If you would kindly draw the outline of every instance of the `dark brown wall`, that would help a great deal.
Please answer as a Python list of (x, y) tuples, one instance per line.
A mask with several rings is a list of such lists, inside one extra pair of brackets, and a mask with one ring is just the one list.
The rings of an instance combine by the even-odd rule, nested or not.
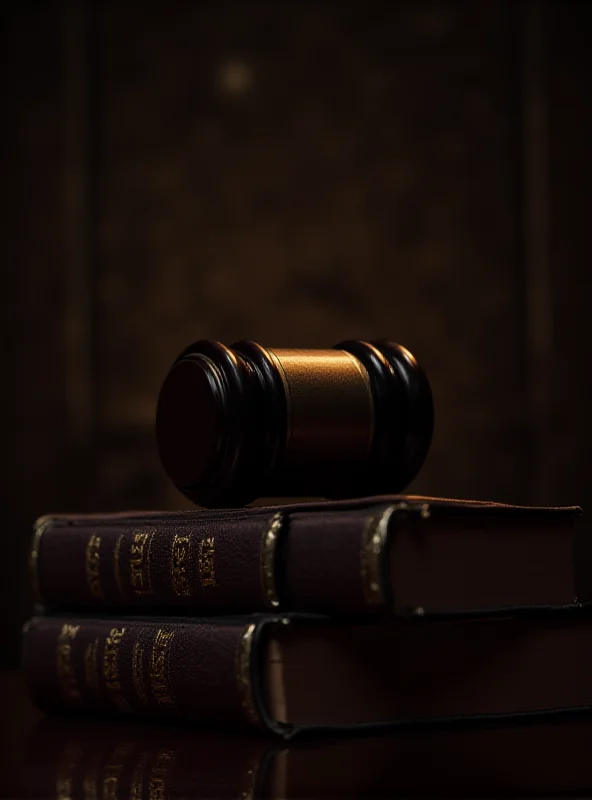
[(592, 134), (592, 59), (589, 42), (592, 19), (592, 7), (582, 1), (565, 10), (559, 4), (549, 8), (549, 154), (551, 190), (550, 197), (550, 258), (552, 279), (554, 342), (552, 369), (552, 410), (549, 427), (549, 490), (560, 497), (573, 496), (577, 491), (592, 507), (592, 331), (590, 327), (592, 294), (591, 240)]
[(152, 431), (156, 392), (169, 364), (185, 345), (196, 338), (253, 339), (275, 346), (328, 346), (344, 338), (390, 337), (408, 346), (424, 364), (433, 385), (438, 420), (432, 450), (413, 491), (524, 502), (582, 502), (592, 499), (587, 466), (591, 438), (587, 381), (587, 206), (590, 128), (588, 90), (587, 4), (530, 2), (268, 3), (220, 3), (78, 3), (24, 3), (3, 14), (2, 35), (8, 125), (3, 128), (5, 227), (1, 333), (6, 388), (1, 397), (4, 434), (1, 499), (6, 521), (1, 614), (9, 647), (17, 641), (24, 604), (22, 563), (32, 519), (45, 511), (184, 505), (159, 471)]

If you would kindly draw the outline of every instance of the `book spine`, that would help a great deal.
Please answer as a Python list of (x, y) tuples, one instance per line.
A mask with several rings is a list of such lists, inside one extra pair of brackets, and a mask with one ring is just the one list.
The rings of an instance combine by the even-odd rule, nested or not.
[(74, 525), (65, 524), (58, 519), (46, 518), (37, 524), (31, 555), (32, 580), (38, 601), (47, 607), (86, 610), (121, 608), (132, 611), (155, 608), (186, 609), (202, 614), (247, 613), (274, 609), (278, 604), (276, 577), (277, 549), (282, 527), (280, 514), (243, 518), (231, 516), (224, 520), (211, 520), (204, 513), (204, 520), (190, 525), (166, 524), (140, 526), (99, 524), (90, 520)]
[(249, 622), (232, 625), (181, 622), (51, 617), (34, 617), (25, 627), (23, 642), (23, 667), (25, 679), (32, 699), (41, 710), (49, 712), (78, 711), (159, 718), (185, 719), (200, 724), (214, 723), (231, 727), (262, 726), (259, 702), (253, 686), (257, 625)]
[(393, 519), (399, 515), (399, 505), (393, 504), (371, 509), (327, 511), (283, 511), (267, 516), (228, 517), (174, 525), (164, 523), (143, 527), (86, 521), (70, 526), (49, 521), (47, 527), (39, 526), (34, 542), (31, 563), (40, 601), (50, 608), (75, 610), (123, 609), (130, 614), (157, 609), (181, 615), (188, 612), (202, 615), (246, 614), (273, 610), (279, 607), (292, 611), (332, 614), (361, 614), (378, 612), (391, 603), (391, 585), (386, 564)]

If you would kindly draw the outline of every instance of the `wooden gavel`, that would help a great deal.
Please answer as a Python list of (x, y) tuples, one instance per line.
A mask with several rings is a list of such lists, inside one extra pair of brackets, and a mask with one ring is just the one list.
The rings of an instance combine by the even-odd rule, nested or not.
[(347, 497), (393, 493), (402, 490), (417, 474), (429, 449), (433, 428), (433, 404), (429, 382), (410, 351), (389, 341), (345, 341), (330, 349), (272, 349), (247, 341), (227, 347), (215, 341), (201, 340), (189, 346), (176, 359), (162, 386), (157, 407), (156, 430), (160, 459), (165, 470), (180, 491), (197, 504), (209, 507), (242, 505), (260, 497)]

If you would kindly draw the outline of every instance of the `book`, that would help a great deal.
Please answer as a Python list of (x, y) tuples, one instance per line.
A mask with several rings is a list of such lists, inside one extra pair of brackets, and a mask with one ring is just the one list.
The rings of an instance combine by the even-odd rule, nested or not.
[(34, 617), (25, 627), (23, 645), (23, 672), (33, 701), (44, 712), (64, 711), (130, 715), (271, 732), (287, 739), (306, 731), (355, 731), (407, 725), (562, 713), (566, 709), (592, 710), (592, 614), (577, 607), (570, 610), (534, 613), (529, 616), (431, 621), (413, 618), (376, 623), (303, 615), (220, 618), (162, 618)]
[(356, 798), (418, 796), (514, 796), (576, 793), (585, 797), (592, 787), (592, 760), (588, 751), (592, 730), (591, 721), (560, 721), (465, 730), (418, 731), (361, 737), (323, 737), (284, 743), (262, 737), (175, 726), (52, 718), (45, 718), (36, 726), (26, 744), (21, 796), (32, 800), (109, 798), (116, 800), (167, 798), (171, 800), (205, 800), (271, 798), (298, 800), (305, 798)]
[(332, 614), (428, 614), (486, 611), (503, 607), (571, 604), (577, 597), (573, 568), (574, 528), (580, 508), (537, 508), (410, 496), (392, 496), (240, 509), (45, 516), (38, 521), (31, 553), (32, 575), (38, 599), (46, 608), (139, 613), (158, 611), (181, 614), (241, 614), (280, 610)]

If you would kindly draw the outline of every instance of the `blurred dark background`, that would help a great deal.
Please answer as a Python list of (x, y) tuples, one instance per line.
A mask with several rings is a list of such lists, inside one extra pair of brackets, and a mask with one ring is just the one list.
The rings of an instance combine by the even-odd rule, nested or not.
[(160, 471), (153, 438), (154, 405), (162, 378), (179, 350), (196, 338), (253, 339), (269, 346), (329, 346), (342, 339), (388, 337), (407, 345), (423, 364), (433, 385), (437, 416), (433, 448), (412, 492), (519, 502), (590, 504), (590, 316), (589, 199), (592, 157), (590, 3), (451, 0), (394, 2), (29, 2), (6, 4), (1, 12), (2, 156), (1, 342), (2, 346), (1, 604), (2, 661), (17, 660), (20, 627), (29, 607), (25, 564), (32, 522), (43, 512), (186, 506)]

